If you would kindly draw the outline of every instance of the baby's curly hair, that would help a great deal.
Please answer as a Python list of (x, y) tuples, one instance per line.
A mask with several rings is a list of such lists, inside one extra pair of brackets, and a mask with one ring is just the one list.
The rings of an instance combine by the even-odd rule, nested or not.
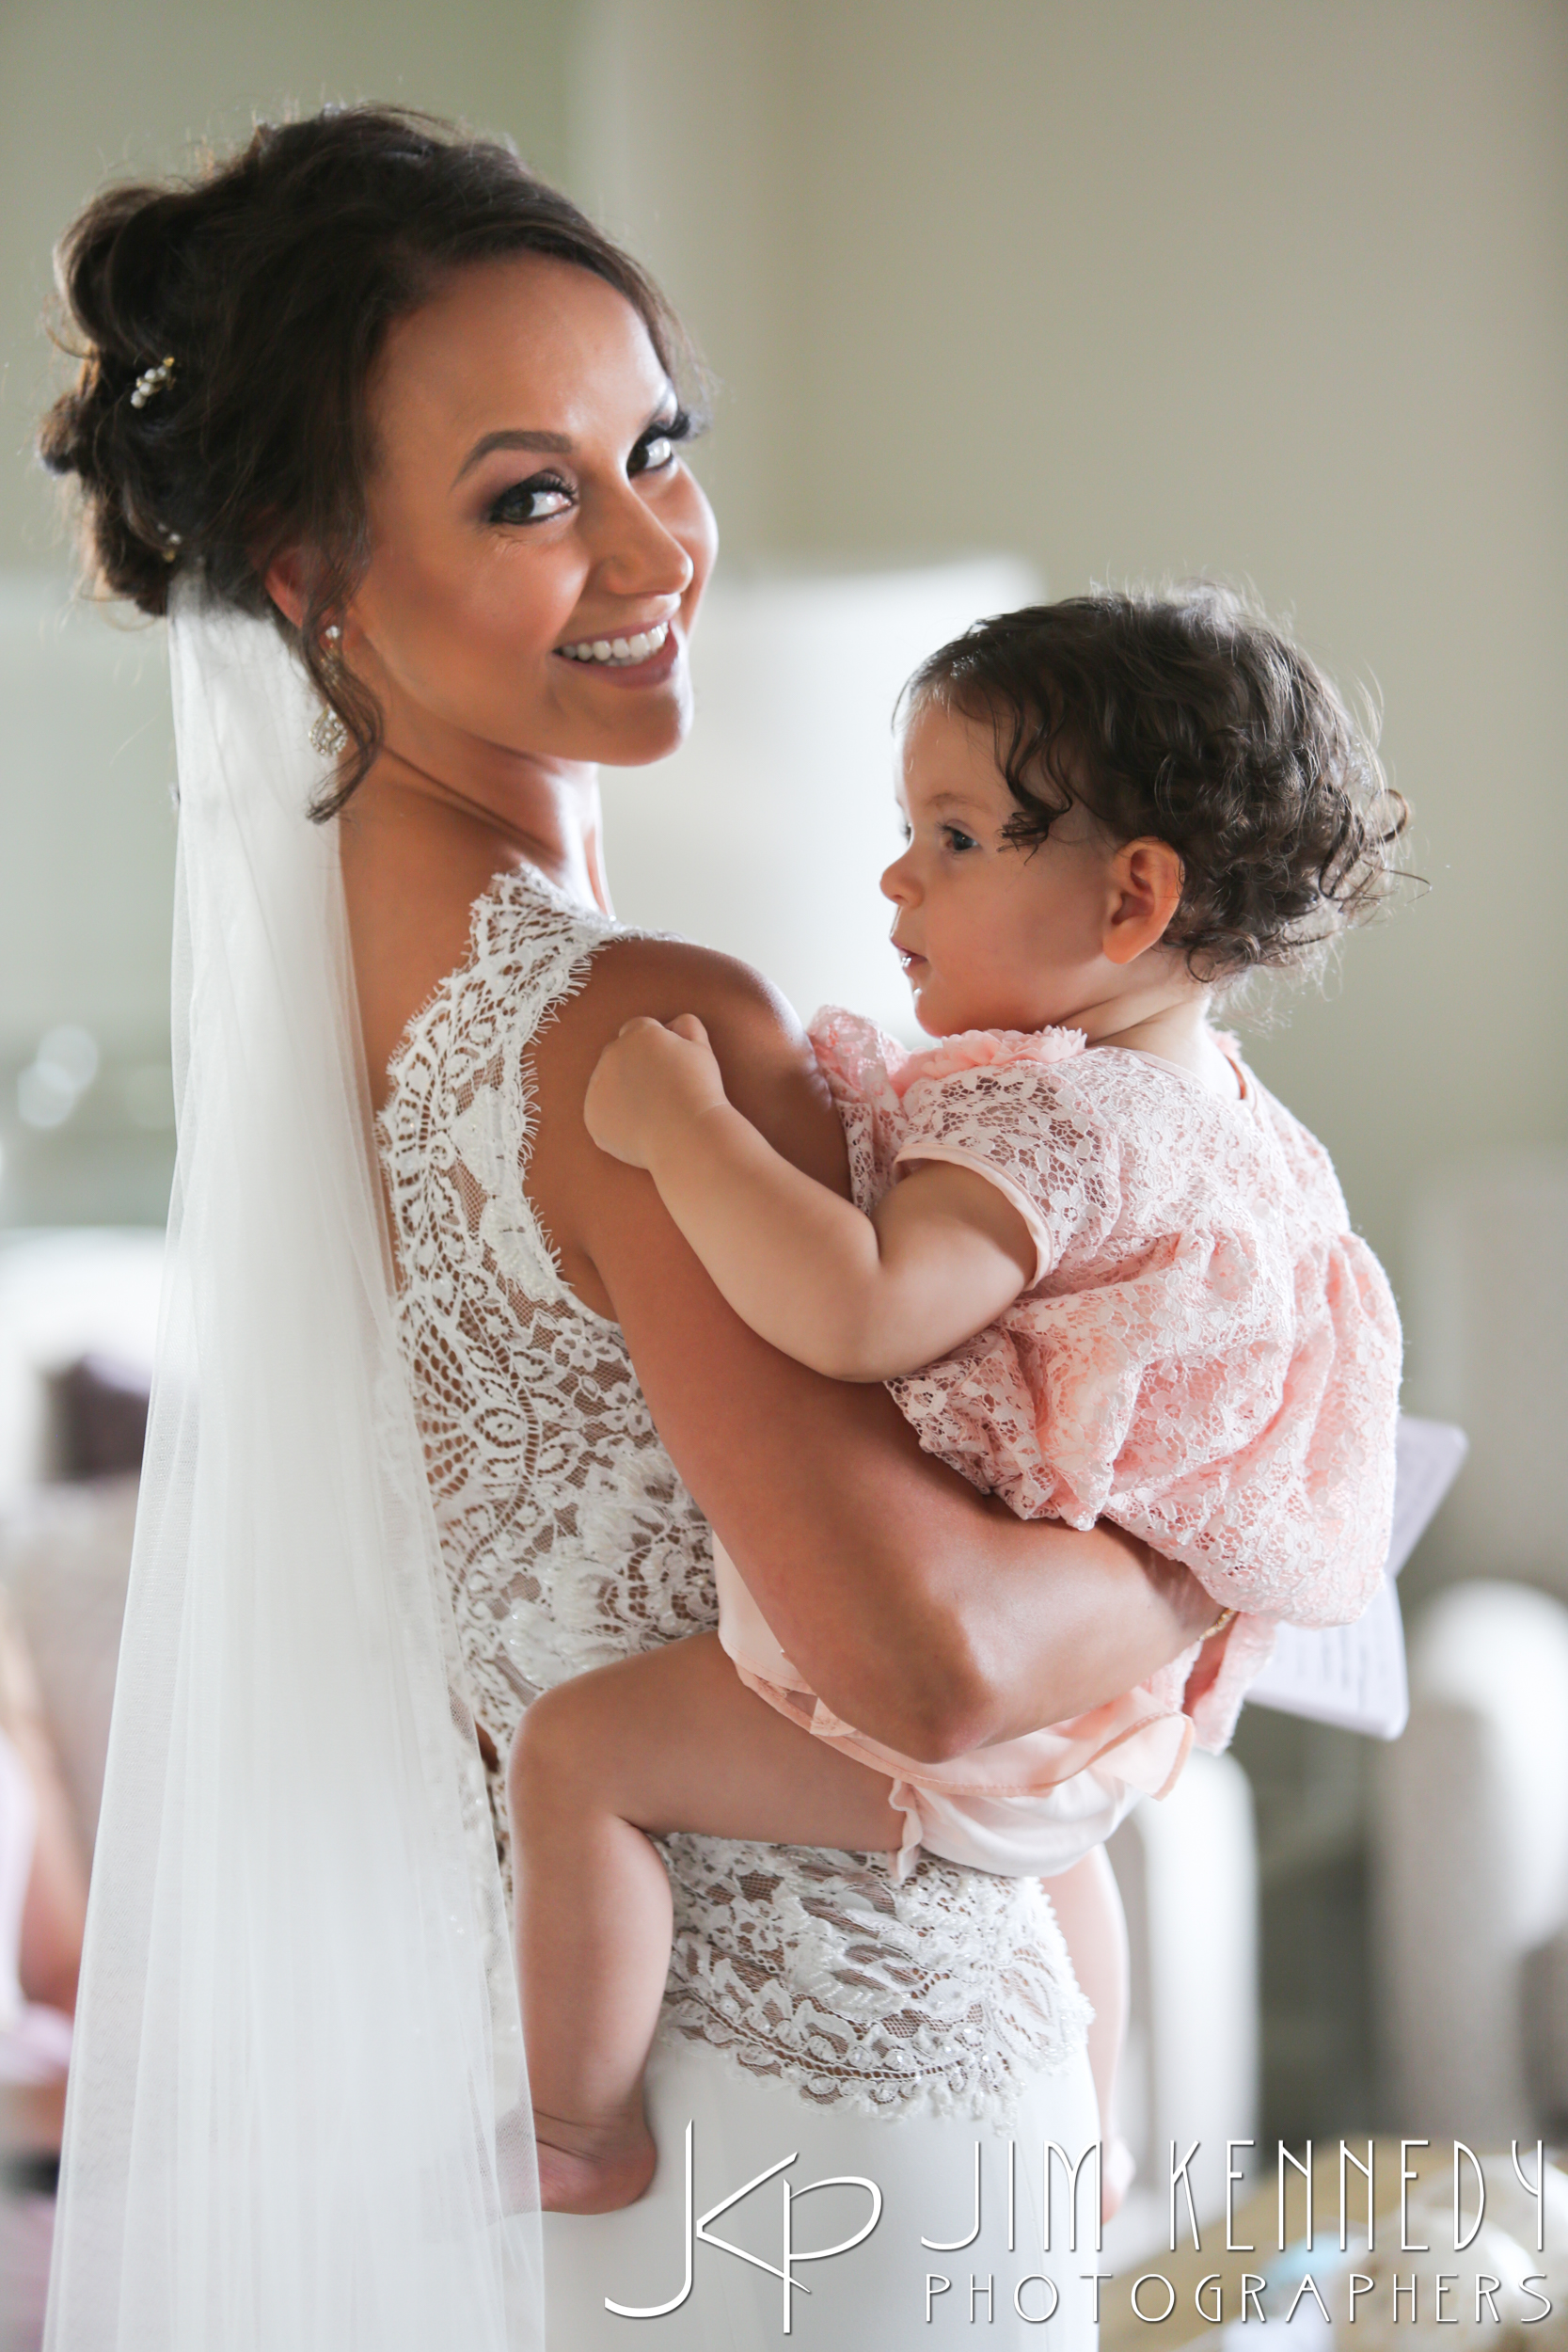
[(1183, 891), (1166, 938), (1203, 982), (1235, 982), (1254, 969), (1320, 965), (1336, 935), (1376, 912), (1398, 875), (1389, 854), (1408, 824), (1407, 803), (1386, 780), (1370, 730), (1357, 724), (1334, 685), (1233, 589), (1205, 581), (1166, 594), (1102, 591), (985, 620), (929, 656), (905, 688), (906, 709), (935, 704), (993, 726), (999, 766), (1018, 806), (1006, 833), (1022, 850), (1039, 845), (1070, 804), (1081, 804), (1120, 842), (1149, 834), (1167, 842), (1182, 859)]

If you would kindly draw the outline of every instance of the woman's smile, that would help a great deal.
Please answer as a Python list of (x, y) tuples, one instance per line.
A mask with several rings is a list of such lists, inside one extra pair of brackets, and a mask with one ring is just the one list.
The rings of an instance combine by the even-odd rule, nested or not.
[(515, 817), (518, 793), (550, 792), (562, 765), (635, 767), (669, 755), (684, 737), (692, 707), (686, 651), (715, 548), (712, 516), (681, 453), (694, 427), (635, 307), (605, 280), (547, 256), (522, 253), (472, 264), (390, 330), (372, 392), (380, 461), (368, 491), (373, 552), (348, 618), (347, 651), (385, 707), (388, 747), (429, 774)]
[(676, 621), (673, 617), (624, 634), (578, 640), (556, 648), (558, 656), (600, 677), (603, 681), (624, 689), (662, 684), (682, 658), (686, 647)]

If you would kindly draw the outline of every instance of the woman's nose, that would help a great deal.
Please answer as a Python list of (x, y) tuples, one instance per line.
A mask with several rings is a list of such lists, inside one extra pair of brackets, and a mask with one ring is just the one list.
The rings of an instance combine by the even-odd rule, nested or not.
[(684, 596), (695, 574), (694, 557), (636, 492), (628, 489), (627, 495), (617, 501), (613, 518), (607, 518), (601, 540), (599, 567), (604, 585), (620, 596)]

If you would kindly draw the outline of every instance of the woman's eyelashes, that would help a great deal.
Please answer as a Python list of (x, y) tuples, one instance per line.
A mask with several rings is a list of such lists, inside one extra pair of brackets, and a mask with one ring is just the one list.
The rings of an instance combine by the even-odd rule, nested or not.
[[(505, 526), (525, 526), (548, 520), (572, 510), (579, 497), (575, 485), (555, 472), (540, 472), (510, 485), (492, 501), (486, 512), (490, 523)], [(628, 479), (666, 469), (675, 462), (679, 444), (692, 436), (693, 420), (682, 409), (648, 428), (633, 447), (626, 466)]]
[(540, 522), (570, 510), (577, 501), (574, 486), (554, 473), (540, 473), (507, 487), (493, 501), (487, 512), (487, 520), (497, 524), (524, 525)]
[(677, 409), (673, 416), (650, 425), (634, 448), (627, 468), (628, 477), (663, 470), (674, 462), (679, 444), (690, 438), (693, 432), (693, 420), (684, 409)]

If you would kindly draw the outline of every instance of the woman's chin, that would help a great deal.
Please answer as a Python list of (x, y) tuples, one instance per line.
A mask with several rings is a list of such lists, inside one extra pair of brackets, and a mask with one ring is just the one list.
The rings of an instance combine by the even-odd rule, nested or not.
[(689, 731), (694, 709), (689, 686), (682, 673), (680, 692), (661, 692), (657, 699), (650, 693), (646, 704), (630, 704), (616, 725), (600, 724), (594, 731), (594, 748), (581, 754), (600, 765), (614, 767), (641, 767), (660, 761), (680, 749)]

